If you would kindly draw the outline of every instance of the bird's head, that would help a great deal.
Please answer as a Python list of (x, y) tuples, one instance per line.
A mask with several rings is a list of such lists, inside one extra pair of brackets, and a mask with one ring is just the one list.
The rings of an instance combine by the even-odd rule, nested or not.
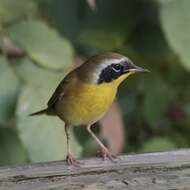
[(83, 64), (79, 69), (79, 74), (82, 79), (93, 84), (102, 84), (115, 83), (118, 85), (125, 79), (130, 75), (135, 73), (142, 72), (149, 72), (149, 70), (137, 66), (127, 57), (117, 53), (108, 52), (108, 53), (99, 54), (92, 57)]

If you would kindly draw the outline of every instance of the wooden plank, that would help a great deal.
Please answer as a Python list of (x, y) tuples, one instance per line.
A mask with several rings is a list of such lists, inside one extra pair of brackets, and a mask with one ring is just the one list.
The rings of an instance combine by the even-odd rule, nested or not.
[(29, 189), (38, 190), (72, 190), (80, 189), (83, 190), (132, 190), (165, 190), (163, 189), (172, 190), (190, 190), (190, 149), (185, 149), (176, 151), (152, 153), (128, 155), (119, 156), (116, 163), (101, 160), (96, 158), (81, 160), (81, 167), (75, 167), (67, 166), (64, 161), (60, 161), (34, 164), (23, 165), (12, 167), (0, 167), (0, 190), (31, 190)]

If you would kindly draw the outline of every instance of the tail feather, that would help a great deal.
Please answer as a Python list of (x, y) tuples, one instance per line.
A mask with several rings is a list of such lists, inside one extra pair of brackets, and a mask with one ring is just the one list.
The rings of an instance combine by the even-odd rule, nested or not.
[(33, 116), (45, 114), (47, 113), (47, 109), (43, 109), (45, 110), (42, 110), (29, 114), (29, 116)]

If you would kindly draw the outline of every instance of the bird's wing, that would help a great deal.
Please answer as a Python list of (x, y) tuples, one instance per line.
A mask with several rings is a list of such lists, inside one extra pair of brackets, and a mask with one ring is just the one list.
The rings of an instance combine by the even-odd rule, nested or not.
[(68, 74), (60, 83), (56, 89), (52, 96), (48, 102), (48, 108), (53, 108), (56, 102), (60, 100), (65, 94), (68, 88), (68, 83), (69, 85), (71, 81), (73, 76), (73, 72), (72, 72)]

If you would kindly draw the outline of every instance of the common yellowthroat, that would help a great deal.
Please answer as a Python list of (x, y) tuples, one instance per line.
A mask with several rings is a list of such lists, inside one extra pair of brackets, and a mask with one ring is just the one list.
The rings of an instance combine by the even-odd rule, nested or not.
[(65, 131), (67, 139), (67, 159), (68, 164), (73, 164), (77, 163), (77, 162), (72, 155), (70, 150), (69, 135), (69, 128), (72, 126), (81, 125), (85, 125), (88, 132), (99, 145), (102, 149), (102, 154), (103, 158), (107, 157), (111, 159), (113, 158), (109, 151), (99, 139), (95, 135), (91, 129), (91, 126), (101, 118), (103, 117), (108, 110), (112, 103), (116, 95), (118, 88), (119, 84), (124, 80), (130, 75), (139, 72), (148, 72), (148, 70), (135, 65), (130, 59), (120, 54), (116, 53), (109, 52), (93, 56), (89, 59), (80, 66), (76, 68), (65, 76), (56, 89), (49, 101), (46, 109), (36, 112), (30, 115), (40, 115), (42, 114), (58, 116), (62, 120), (65, 122)]

